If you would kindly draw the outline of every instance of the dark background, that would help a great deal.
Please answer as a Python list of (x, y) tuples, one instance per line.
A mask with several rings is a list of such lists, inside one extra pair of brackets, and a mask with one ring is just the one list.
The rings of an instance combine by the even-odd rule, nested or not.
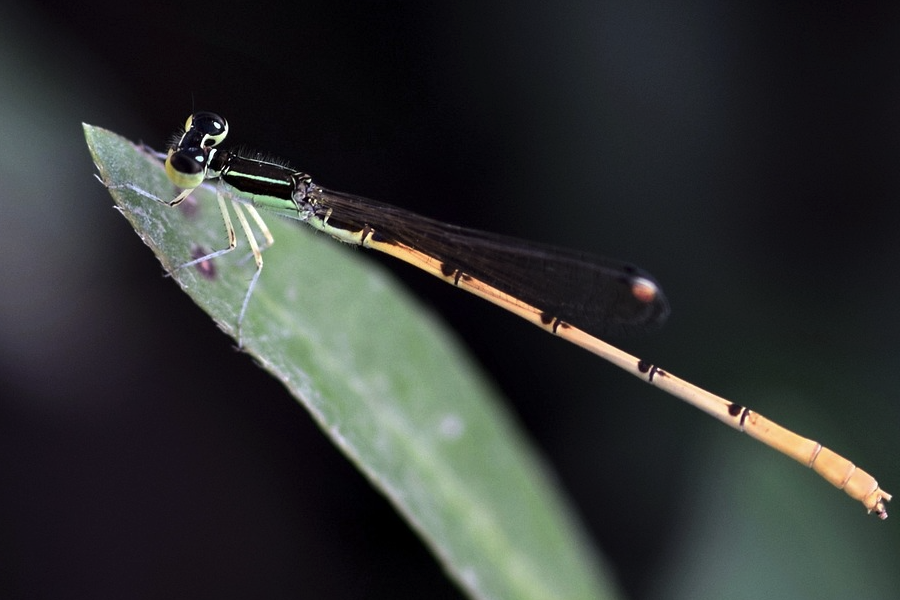
[[(900, 85), (900, 10), (895, 3), (843, 9), (818, 4), (694, 2), (678, 8), (650, 2), (508, 3), (158, 3), (5, 3), (0, 12), (0, 582), (6, 598), (197, 597), (457, 598), (461, 595), (390, 506), (349, 466), (280, 385), (253, 364), (170, 282), (95, 181), (79, 123), (97, 124), (161, 148), (194, 107), (217, 111), (230, 119), (233, 140), (286, 158), (328, 187), (369, 196), (452, 222), (631, 260), (657, 275), (674, 308), (665, 330), (642, 339), (612, 340), (628, 350), (833, 447), (873, 473), (889, 491), (900, 492), (896, 379), (898, 320)], [(499, 386), (580, 513), (586, 532), (610, 562), (626, 595), (643, 598), (889, 596), (898, 589), (896, 516), (883, 524), (803, 468), (579, 350), (423, 274), (371, 256), (389, 267), (465, 341)]]

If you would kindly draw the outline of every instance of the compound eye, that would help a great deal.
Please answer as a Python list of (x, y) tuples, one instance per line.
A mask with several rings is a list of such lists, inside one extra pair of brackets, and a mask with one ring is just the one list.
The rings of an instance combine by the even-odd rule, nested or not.
[(178, 188), (191, 189), (198, 187), (205, 180), (208, 164), (208, 151), (201, 148), (183, 148), (176, 150), (170, 150), (165, 163), (165, 169), (169, 178)]
[(228, 125), (225, 119), (214, 113), (206, 111), (201, 111), (193, 114), (186, 122), (186, 131), (190, 132), (195, 131), (201, 139), (201, 143), (203, 147), (211, 147), (219, 144), (226, 138), (228, 131)]

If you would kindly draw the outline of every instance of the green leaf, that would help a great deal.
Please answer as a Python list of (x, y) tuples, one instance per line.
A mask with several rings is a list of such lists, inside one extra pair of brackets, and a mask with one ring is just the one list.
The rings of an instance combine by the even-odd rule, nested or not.
[[(479, 371), (467, 358), (457, 342), (362, 251), (283, 219), (268, 219), (276, 244), (264, 253), (265, 267), (248, 307), (243, 330), (243, 348), (284, 385), (318, 422), (324, 432), (391, 502), (426, 543), (449, 574), (472, 598), (607, 598), (615, 596), (605, 568), (535, 453)], [(228, 245), (212, 187), (203, 187), (174, 209), (120, 185), (127, 183), (167, 201), (177, 194), (157, 158), (108, 131), (85, 124), (85, 134), (95, 162), (118, 207), (181, 287), (230, 335), (235, 336), (235, 320), (255, 266), (242, 239), (237, 250), (200, 267), (174, 268), (194, 258)]]

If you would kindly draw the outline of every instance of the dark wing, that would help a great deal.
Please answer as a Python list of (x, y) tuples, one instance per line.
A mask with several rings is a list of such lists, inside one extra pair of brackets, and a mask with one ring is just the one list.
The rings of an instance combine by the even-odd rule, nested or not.
[(372, 228), (382, 239), (397, 241), (442, 261), (449, 270), (459, 270), (595, 336), (626, 334), (651, 330), (660, 326), (670, 313), (668, 303), (652, 276), (634, 265), (585, 253), (439, 222), (390, 205), (351, 195), (327, 190), (314, 186), (309, 196), (322, 206), (333, 209), (333, 217), (349, 229)]

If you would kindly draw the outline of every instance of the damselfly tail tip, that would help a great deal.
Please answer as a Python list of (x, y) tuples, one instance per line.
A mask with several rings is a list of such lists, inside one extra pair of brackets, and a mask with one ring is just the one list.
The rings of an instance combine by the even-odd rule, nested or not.
[(886, 508), (885, 503), (891, 501), (892, 495), (878, 488), (864, 499), (864, 503), (867, 507), (870, 513), (874, 512), (879, 519), (884, 520), (888, 518), (888, 514)]

